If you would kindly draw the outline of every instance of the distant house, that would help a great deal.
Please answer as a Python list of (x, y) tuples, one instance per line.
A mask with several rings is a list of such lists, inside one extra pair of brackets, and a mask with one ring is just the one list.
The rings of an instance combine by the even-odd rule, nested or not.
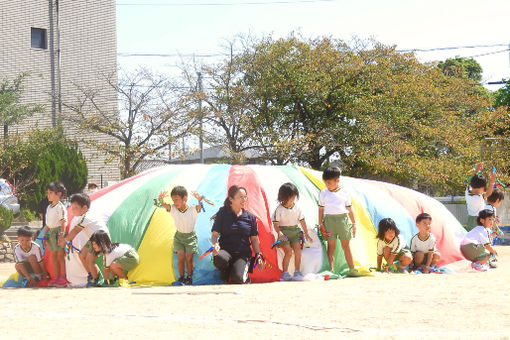
[[(43, 128), (55, 126), (65, 112), (60, 99), (77, 100), (80, 93), (73, 84), (100, 90), (99, 97), (103, 103), (110, 105), (112, 112), (117, 112), (117, 96), (114, 89), (105, 87), (101, 74), (115, 74), (117, 68), (116, 45), (116, 9), (114, 0), (58, 1), (34, 1), (2, 0), (0, 4), (0, 79), (14, 79), (20, 72), (29, 72), (23, 99), (23, 103), (42, 104), (47, 108), (44, 112), (27, 119), (18, 125), (9, 127), (10, 133), (22, 132), (30, 127), (37, 126)], [(119, 181), (118, 163), (105, 165), (105, 155), (96, 153), (80, 141), (92, 138), (107, 143), (117, 143), (105, 135), (80, 132), (73, 124), (63, 122), (67, 136), (78, 141), (81, 150), (86, 158), (89, 171), (89, 181), (99, 183), (101, 178), (106, 181)]]
[[(204, 163), (208, 164), (219, 163), (232, 163), (232, 156), (221, 147), (213, 146), (214, 147), (205, 148), (203, 152), (204, 159)], [(266, 161), (260, 157), (260, 153), (255, 150), (247, 150), (242, 153), (243, 163), (248, 164), (266, 164)], [(200, 151), (197, 151), (183, 157), (177, 158), (167, 161), (170, 164), (184, 164), (199, 163), (201, 158)]]

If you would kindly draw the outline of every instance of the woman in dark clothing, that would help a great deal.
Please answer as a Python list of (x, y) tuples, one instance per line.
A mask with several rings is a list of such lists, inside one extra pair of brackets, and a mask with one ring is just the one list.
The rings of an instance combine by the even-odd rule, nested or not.
[(249, 282), (248, 272), (252, 256), (252, 248), (259, 266), (263, 266), (263, 258), (260, 249), (256, 219), (253, 214), (244, 209), (247, 201), (247, 193), (245, 188), (233, 184), (228, 191), (228, 196), (220, 209), (214, 217), (214, 224), (212, 228), (213, 262), (220, 272), (220, 278), (226, 282), (230, 279), (232, 283), (245, 283)]

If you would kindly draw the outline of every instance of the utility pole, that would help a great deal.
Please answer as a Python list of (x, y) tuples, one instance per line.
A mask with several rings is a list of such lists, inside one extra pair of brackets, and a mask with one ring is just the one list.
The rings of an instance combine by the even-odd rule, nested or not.
[(200, 163), (204, 164), (204, 160), (203, 139), (203, 124), (202, 103), (202, 98), (201, 100), (202, 92), (202, 77), (201, 72), (197, 72), (198, 80), (198, 92), (199, 94), (198, 109), (200, 121), (199, 141), (200, 153)]

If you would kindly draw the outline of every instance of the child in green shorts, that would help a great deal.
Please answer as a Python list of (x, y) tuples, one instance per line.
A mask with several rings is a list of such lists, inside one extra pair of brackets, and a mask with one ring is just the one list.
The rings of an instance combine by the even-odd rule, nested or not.
[(90, 238), (91, 246), (96, 253), (102, 253), (104, 261), (104, 278), (108, 283), (110, 280), (110, 272), (119, 278), (119, 282), (120, 286), (128, 286), (128, 278), (127, 273), (139, 264), (139, 256), (133, 247), (127, 244), (112, 243), (108, 233), (103, 230), (95, 231)]
[(413, 258), (410, 250), (406, 248), (406, 242), (404, 238), (401, 234), (392, 218), (385, 218), (379, 221), (377, 239), (377, 270), (381, 270), (382, 266), (382, 258), (386, 260), (387, 265), (384, 270), (385, 272), (389, 272), (390, 268), (395, 268), (394, 261), (399, 261), (398, 267), (398, 271), (402, 273), (409, 273), (405, 268), (412, 263)]
[[(198, 239), (195, 230), (195, 226), (198, 214), (201, 210), (201, 205), (199, 204), (191, 207), (187, 205), (187, 200), (188, 194), (186, 189), (182, 186), (177, 186), (172, 189), (170, 195), (173, 202), (172, 206), (163, 201), (161, 204), (172, 216), (175, 222), (176, 232), (174, 236), (173, 249), (178, 257), (178, 270), (180, 276), (178, 280), (181, 284), (191, 285), (194, 266), (193, 261), (193, 255), (198, 253)], [(194, 197), (200, 202), (203, 198), (197, 193), (193, 193)], [(187, 265), (187, 278), (184, 277), (184, 271), (185, 261)]]
[[(307, 241), (313, 242), (309, 235), (305, 220), (301, 209), (295, 204), (295, 200), (299, 197), (299, 192), (296, 186), (292, 183), (285, 183), (279, 188), (278, 197), (279, 206), (275, 209), (273, 216), (273, 224), (279, 240), (278, 246), (284, 250), (284, 257), (282, 261), (283, 272), (282, 277), (282, 281), (288, 281), (292, 279), (297, 281), (304, 280), (300, 270), (301, 258), (301, 243), (303, 234)], [(295, 266), (294, 277), (291, 276), (288, 271), (289, 264), (292, 254), (294, 251)]]
[(46, 225), (44, 230), (45, 238), (49, 245), (54, 272), (54, 278), (49, 282), (48, 286), (61, 287), (66, 287), (67, 283), (65, 271), (65, 258), (64, 249), (58, 245), (60, 243), (64, 236), (67, 223), (67, 211), (61, 200), (66, 195), (66, 189), (62, 183), (58, 182), (52, 182), (47, 185), (47, 198), (50, 203), (47, 208), (45, 217), (46, 221)]
[(326, 231), (329, 235), (327, 238), (327, 252), (330, 270), (334, 272), (334, 255), (336, 247), (336, 239), (340, 239), (345, 258), (349, 268), (349, 276), (356, 277), (361, 275), (355, 268), (350, 246), (350, 239), (356, 235), (356, 224), (354, 214), (352, 210), (352, 204), (350, 194), (339, 185), (341, 172), (338, 167), (329, 167), (323, 173), (323, 180), (326, 186), (319, 194), (319, 209), (318, 214), (319, 224), (319, 228)]

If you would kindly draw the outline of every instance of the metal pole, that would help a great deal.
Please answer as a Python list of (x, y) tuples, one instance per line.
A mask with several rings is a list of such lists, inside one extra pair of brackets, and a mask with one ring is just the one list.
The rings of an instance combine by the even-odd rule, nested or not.
[(202, 79), (201, 72), (197, 72), (198, 78), (198, 83), (199, 99), (198, 106), (200, 122), (199, 140), (200, 154), (200, 163), (204, 164), (204, 160), (203, 139), (203, 123), (202, 106), (202, 102), (201, 98), (202, 94)]
[[(61, 41), (59, 17), (60, 17), (59, 12), (59, 0), (55, 0), (56, 8), (56, 24), (57, 46), (57, 80), (58, 110), (59, 118), (61, 117), (62, 111), (62, 104), (61, 81), (61, 46), (60, 41)], [(55, 126), (56, 125), (54, 121), (53, 126)]]

